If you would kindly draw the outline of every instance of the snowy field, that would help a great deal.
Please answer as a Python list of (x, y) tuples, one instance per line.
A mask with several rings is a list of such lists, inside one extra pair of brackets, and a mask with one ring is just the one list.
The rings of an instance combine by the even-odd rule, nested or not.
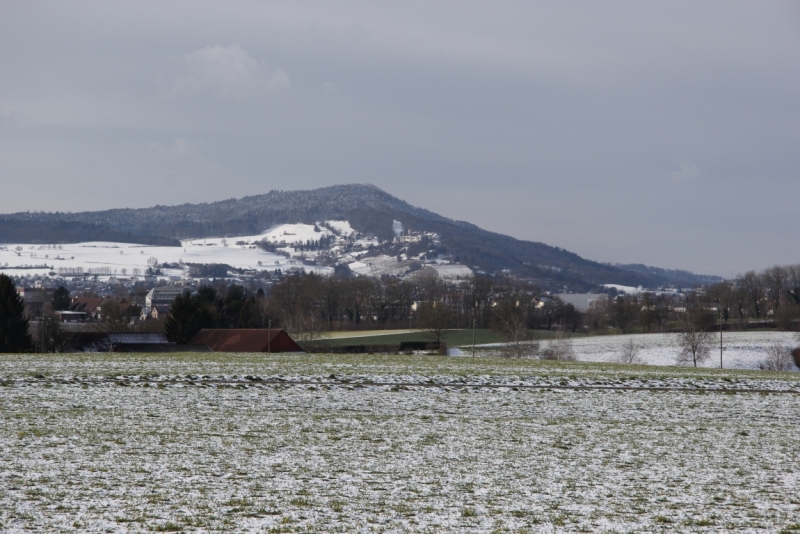
[(60, 531), (113, 532), (179, 531), (206, 532), (773, 532), (799, 530), (800, 387), (797, 374), (477, 358), (329, 355), (6, 355), (0, 362), (0, 530), (4, 532)]
[[(679, 352), (675, 334), (635, 334), (629, 335), (576, 337), (569, 340), (578, 360), (589, 362), (613, 362), (631, 340), (641, 349), (637, 357), (642, 364), (666, 366), (676, 365), (676, 358)], [(778, 343), (788, 348), (794, 348), (800, 346), (797, 333), (785, 332), (723, 332), (723, 367), (735, 369), (758, 369), (758, 365), (765, 359), (769, 347), (773, 344)], [(713, 333), (711, 350), (708, 359), (699, 365), (705, 367), (720, 367), (719, 333)], [(479, 346), (484, 355), (499, 355), (499, 344)], [(549, 345), (550, 341), (542, 341), (539, 348), (544, 349)], [(461, 352), (465, 355), (471, 354), (467, 347), (463, 347)]]
[[(150, 258), (156, 258), (158, 263), (226, 264), (236, 268), (271, 271), (296, 269), (328, 275), (333, 270), (327, 267), (305, 265), (299, 259), (290, 259), (278, 254), (267, 252), (256, 247), (254, 242), (264, 240), (276, 243), (302, 243), (333, 235), (331, 231), (323, 227), (316, 233), (313, 225), (297, 224), (283, 224), (271, 228), (259, 235), (235, 237), (183, 240), (180, 247), (154, 246), (111, 242), (96, 242), (56, 245), (9, 244), (0, 246), (0, 265), (6, 274), (19, 275), (47, 275), (51, 270), (57, 272), (61, 269), (81, 269), (87, 273), (104, 268), (109, 272), (100, 276), (105, 279), (112, 275), (116, 277), (142, 275), (149, 266)], [(329, 221), (336, 230), (344, 233), (353, 232), (346, 221)], [(43, 266), (32, 270), (30, 266)], [(172, 274), (183, 276), (180, 271)]]

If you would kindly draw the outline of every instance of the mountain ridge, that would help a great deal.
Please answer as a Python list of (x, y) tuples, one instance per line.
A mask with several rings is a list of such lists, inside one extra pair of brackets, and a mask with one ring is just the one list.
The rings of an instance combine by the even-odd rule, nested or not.
[(542, 243), (523, 240), (483, 229), (469, 222), (454, 220), (412, 205), (370, 184), (342, 184), (309, 190), (272, 190), (267, 193), (198, 204), (185, 203), (171, 206), (158, 205), (148, 208), (122, 208), (84, 212), (24, 212), (0, 215), (0, 242), (59, 243), (94, 240), (103, 240), (152, 244), (178, 244), (180, 239), (258, 234), (272, 225), (286, 223), (308, 223), (338, 219), (347, 220), (357, 232), (389, 241), (394, 238), (392, 221), (399, 220), (406, 229), (435, 232), (442, 237), (443, 252), (452, 260), (488, 274), (510, 274), (533, 281), (553, 291), (585, 291), (607, 283), (651, 287), (668, 284), (668, 277), (645, 269), (630, 270), (589, 260), (569, 251)]

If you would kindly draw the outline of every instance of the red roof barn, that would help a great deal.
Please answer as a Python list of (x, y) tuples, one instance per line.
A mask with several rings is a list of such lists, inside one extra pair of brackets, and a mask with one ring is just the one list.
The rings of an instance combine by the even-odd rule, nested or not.
[(191, 345), (207, 345), (213, 352), (303, 352), (302, 348), (282, 329), (203, 329), (190, 341)]

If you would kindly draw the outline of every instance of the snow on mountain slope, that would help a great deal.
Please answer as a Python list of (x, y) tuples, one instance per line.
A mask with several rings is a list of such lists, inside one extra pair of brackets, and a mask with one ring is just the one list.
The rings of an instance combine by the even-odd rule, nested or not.
[[(199, 264), (224, 264), (234, 268), (257, 271), (296, 270), (326, 275), (333, 272), (333, 265), (347, 264), (356, 275), (371, 276), (406, 276), (424, 264), (437, 263), (429, 268), (430, 274), (444, 278), (466, 278), (473, 274), (467, 266), (451, 264), (450, 259), (443, 259), (436, 250), (423, 247), (411, 258), (406, 253), (410, 246), (420, 247), (428, 236), (419, 232), (384, 242), (373, 235), (358, 235), (347, 220), (330, 220), (323, 223), (310, 224), (298, 223), (276, 225), (257, 235), (196, 238), (183, 240), (180, 247), (158, 246), (99, 241), (64, 245), (18, 245), (0, 246), (0, 268), (13, 275), (46, 275), (51, 272), (62, 277), (73, 277), (87, 274), (104, 278), (115, 276), (141, 276), (150, 267), (159, 268), (163, 276), (185, 278), (190, 275), (188, 266)], [(437, 247), (436, 241), (427, 246)]]
[[(437, 234), (441, 240), (435, 252), (418, 250), (417, 242), (407, 242), (415, 250), (403, 258), (430, 261), (446, 255), (476, 270), (491, 274), (509, 273), (534, 281), (549, 290), (588, 291), (600, 282), (651, 288), (668, 285), (668, 273), (633, 264), (629, 270), (588, 260), (568, 251), (541, 243), (524, 241), (484, 230), (470, 223), (453, 220), (414, 206), (370, 184), (343, 184), (313, 190), (281, 191), (208, 203), (71, 213), (32, 213), (0, 214), (0, 243), (66, 243), (105, 241), (173, 246), (186, 239), (207, 239), (239, 235), (256, 239), (263, 235), (252, 235), (267, 227), (276, 239), (269, 241), (281, 247), (280, 240), (316, 240), (307, 230), (320, 221), (341, 238), (355, 230), (362, 236), (373, 236), (390, 245), (397, 238), (409, 238), (409, 232)], [(305, 252), (307, 260), (319, 247), (309, 246), (304, 242), (298, 251), (289, 251), (299, 259)], [(399, 247), (387, 246), (385, 251), (369, 251), (372, 256), (382, 253), (403, 257)], [(302, 228), (276, 227), (272, 226), (299, 222), (306, 223), (301, 235), (296, 232)], [(322, 263), (333, 265), (324, 254), (315, 253)], [(355, 247), (348, 244), (343, 247), (348, 253)], [(330, 257), (341, 255), (331, 251)]]
[[(327, 275), (333, 269), (326, 267), (304, 265), (300, 261), (262, 250), (253, 245), (239, 246), (229, 243), (225, 246), (220, 238), (194, 242), (184, 241), (182, 247), (167, 247), (105, 242), (95, 242), (60, 245), (56, 246), (10, 245), (0, 248), (0, 264), (4, 273), (16, 275), (45, 275), (52, 270), (64, 276), (71, 276), (80, 271), (91, 274), (99, 273), (101, 277), (116, 276), (134, 276), (144, 273), (154, 260), (158, 263), (211, 264), (225, 264), (237, 268), (267, 271), (298, 269)], [(22, 249), (18, 255), (15, 250), (18, 246)]]
[(352, 227), (348, 221), (342, 221), (330, 220), (325, 223), (340, 235), (343, 236), (348, 236), (355, 233), (355, 231)]
[[(182, 241), (185, 247), (188, 242), (192, 246), (213, 244), (217, 245), (232, 244), (240, 242), (250, 245), (258, 241), (267, 241), (273, 243), (302, 244), (308, 241), (317, 241), (323, 237), (334, 236), (333, 232), (323, 226), (298, 223), (296, 224), (282, 224), (273, 226), (260, 235), (238, 236), (223, 238), (219, 237), (187, 240)], [(349, 227), (349, 223), (345, 221), (335, 221), (342, 227)]]

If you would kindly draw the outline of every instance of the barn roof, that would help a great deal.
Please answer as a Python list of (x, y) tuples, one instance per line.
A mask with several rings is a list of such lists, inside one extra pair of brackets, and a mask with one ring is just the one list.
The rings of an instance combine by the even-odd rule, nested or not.
[(206, 345), (216, 352), (272, 352), (300, 352), (304, 350), (293, 341), (289, 335), (281, 329), (203, 329), (191, 340), (191, 344)]

